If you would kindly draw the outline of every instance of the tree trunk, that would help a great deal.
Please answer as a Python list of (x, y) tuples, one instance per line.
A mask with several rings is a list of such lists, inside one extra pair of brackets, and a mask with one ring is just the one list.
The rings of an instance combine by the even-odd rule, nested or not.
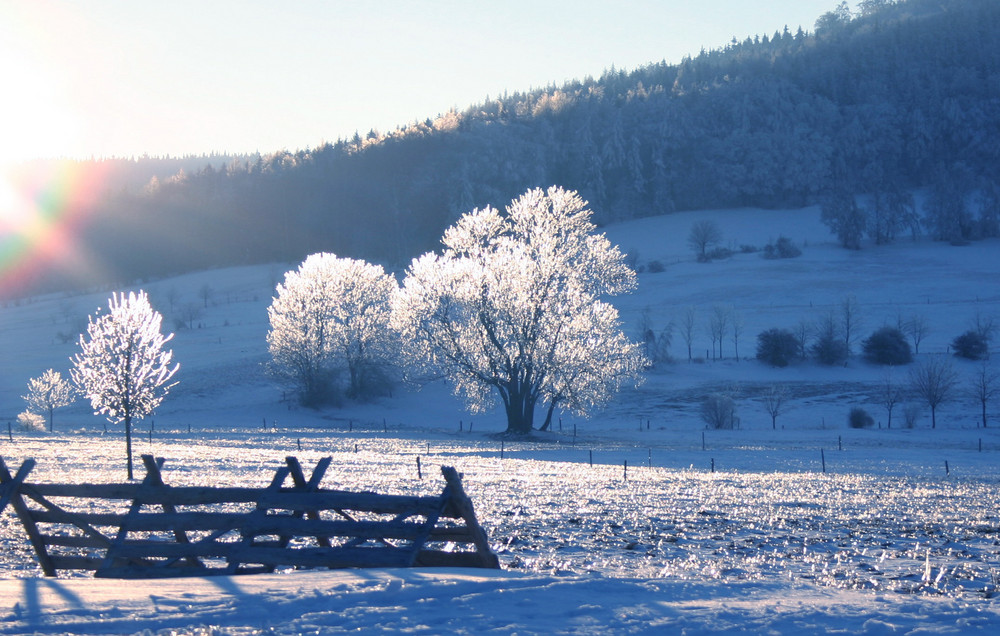
[(505, 398), (505, 406), (508, 422), (507, 432), (517, 434), (527, 434), (531, 432), (533, 427), (534, 402), (527, 387), (519, 387), (512, 389), (508, 388)]
[(932, 429), (936, 429), (936, 407), (932, 406)]
[(553, 400), (550, 404), (546, 414), (545, 420), (539, 431), (545, 431), (549, 430), (551, 424), (553, 412), (556, 405), (557, 400)]
[[(54, 407), (49, 406), (48, 410), (49, 428), (49, 433), (53, 432), (53, 415)], [(984, 407), (984, 414), (985, 412), (985, 405)]]
[(127, 477), (129, 481), (133, 480), (133, 462), (132, 457), (131, 414), (126, 414), (125, 421), (126, 448), (127, 456)]

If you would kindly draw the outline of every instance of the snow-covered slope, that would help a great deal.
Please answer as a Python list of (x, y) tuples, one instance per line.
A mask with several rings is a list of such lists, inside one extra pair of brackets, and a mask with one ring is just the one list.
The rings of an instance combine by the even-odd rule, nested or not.
[[(1000, 421), (992, 415), (987, 430), (978, 426), (979, 405), (962, 393), (941, 407), (933, 432), (926, 414), (914, 429), (884, 428), (885, 412), (870, 395), (884, 371), (855, 358), (842, 368), (806, 363), (776, 370), (748, 359), (760, 330), (818, 319), (851, 295), (859, 302), (864, 335), (900, 316), (923, 316), (930, 329), (917, 358), (948, 357), (948, 343), (978, 314), (1000, 318), (1000, 241), (956, 247), (923, 240), (848, 252), (834, 245), (815, 208), (790, 211), (734, 210), (650, 218), (602, 229), (644, 269), (659, 260), (665, 271), (640, 273), (637, 293), (616, 299), (627, 331), (634, 332), (644, 311), (658, 330), (693, 305), (699, 318), (692, 363), (677, 332), (670, 352), (677, 361), (652, 369), (642, 387), (629, 390), (589, 421), (565, 414), (556, 430), (528, 442), (498, 441), (489, 435), (505, 428), (501, 414), (468, 415), (441, 384), (319, 412), (295, 407), (265, 375), (267, 316), (271, 291), (289, 265), (214, 270), (141, 285), (173, 326), (197, 303), (193, 328), (175, 326), (175, 359), (182, 364), (178, 385), (153, 419), (137, 426), (137, 450), (167, 457), (167, 483), (265, 483), (286, 454), (299, 454), (308, 465), (324, 454), (335, 455), (327, 482), (354, 489), (423, 493), (441, 488), (434, 479), (413, 480), (413, 459), (458, 466), (507, 572), (395, 571), (318, 572), (204, 580), (128, 582), (36, 578), (31, 553), (10, 510), (0, 515), (0, 542), (6, 568), (0, 579), (0, 633), (261, 633), (364, 631), (543, 633), (580, 632), (844, 631), (850, 633), (1000, 631), (1000, 611), (993, 600), (1000, 571), (995, 502), (1000, 493)], [(107, 290), (81, 295), (34, 298), (0, 308), (0, 421), (14, 421), (27, 380), (50, 367), (65, 372), (76, 346), (59, 338), (107, 300)], [(120, 437), (81, 403), (56, 412), (55, 434), (14, 432), (0, 452), (14, 466), (29, 456), (39, 460), (33, 479), (114, 481), (122, 478)], [(716, 220), (736, 255), (727, 260), (697, 264), (686, 242), (691, 223), (706, 216)], [(744, 320), (739, 362), (728, 336), (720, 360), (703, 360), (710, 343), (705, 327), (713, 305), (732, 307)], [(721, 388), (735, 393), (741, 429), (706, 432), (697, 412), (702, 396)], [(783, 234), (804, 250), (800, 258), (774, 261), (738, 251), (741, 245), (761, 247)], [(788, 385), (792, 398), (774, 428), (758, 397), (771, 384)], [(881, 425), (871, 430), (848, 429), (845, 416), (852, 405), (867, 408)], [(952, 360), (965, 383), (979, 364)], [(206, 285), (213, 290), (206, 303), (198, 294)]]

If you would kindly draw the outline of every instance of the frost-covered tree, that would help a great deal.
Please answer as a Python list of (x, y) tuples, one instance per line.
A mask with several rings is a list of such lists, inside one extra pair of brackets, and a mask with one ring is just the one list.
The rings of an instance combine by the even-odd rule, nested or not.
[(608, 400), (623, 384), (635, 382), (646, 361), (639, 346), (622, 333), (617, 309), (599, 298), (631, 291), (636, 283), (635, 273), (624, 262), (623, 254), (602, 235), (595, 234), (590, 211), (577, 193), (554, 187), (530, 190), (509, 205), (505, 215), (491, 207), (471, 211), (445, 232), (443, 254), (427, 254), (413, 261), (394, 303), (393, 324), (405, 337), (415, 362), (448, 378), (473, 411), (484, 410), (498, 397), (507, 414), (508, 432), (522, 434), (532, 431), (536, 404), (548, 402), (550, 415), (555, 405), (585, 415)]
[(306, 258), (297, 270), (287, 272), (268, 311), (271, 328), (267, 340), (275, 370), (296, 385), (303, 405), (318, 406), (330, 400), (338, 389), (335, 383), (337, 375), (346, 371), (348, 396), (355, 399), (366, 397), (376, 390), (384, 378), (393, 345), (389, 327), (392, 297), (398, 287), (394, 278), (380, 266), (327, 253), (317, 253)]
[(48, 428), (51, 433), (53, 429), (53, 413), (55, 409), (70, 405), (75, 401), (76, 393), (72, 384), (69, 380), (63, 378), (60, 373), (49, 368), (40, 377), (29, 379), (28, 384), (28, 393), (22, 397), (33, 412), (45, 412), (48, 416)]
[(162, 315), (152, 308), (144, 291), (112, 294), (106, 314), (90, 316), (86, 334), (79, 337), (81, 351), (72, 358), (71, 376), (80, 393), (90, 400), (96, 414), (103, 414), (113, 423), (123, 423), (125, 428), (128, 479), (133, 479), (132, 445), (131, 441), (132, 423), (151, 414), (176, 383), (171, 381), (180, 365), (171, 366), (173, 351), (164, 347), (173, 337), (172, 333), (166, 336), (161, 333)]

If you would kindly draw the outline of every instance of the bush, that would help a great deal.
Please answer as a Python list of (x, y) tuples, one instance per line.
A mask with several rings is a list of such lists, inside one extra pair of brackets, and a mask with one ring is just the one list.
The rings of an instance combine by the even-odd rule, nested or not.
[(26, 410), (18, 415), (17, 418), (18, 424), (26, 431), (45, 431), (45, 418), (42, 416)]
[(732, 257), (734, 254), (733, 250), (723, 247), (717, 247), (701, 255), (698, 256), (698, 262), (710, 262), (714, 260), (724, 260)]
[(848, 351), (845, 342), (834, 335), (827, 334), (819, 338), (814, 344), (811, 349), (813, 354), (817, 360), (822, 364), (831, 366), (844, 363), (848, 357)]
[(884, 365), (894, 365), (909, 364), (912, 360), (911, 346), (904, 335), (899, 329), (892, 327), (881, 327), (862, 343), (865, 358), (872, 363)]
[(909, 404), (904, 407), (903, 413), (904, 417), (904, 427), (910, 429), (914, 428), (920, 415), (920, 407), (915, 404)]
[(703, 420), (710, 429), (734, 429), (737, 421), (735, 414), (735, 404), (732, 398), (726, 395), (718, 394), (710, 394), (703, 400), (701, 408), (701, 416)]
[(763, 257), (769, 259), (779, 259), (792, 258), (800, 256), (802, 252), (794, 243), (791, 239), (780, 235), (778, 239), (774, 244), (765, 245)]
[(757, 335), (757, 358), (761, 361), (776, 367), (785, 367), (794, 359), (798, 352), (800, 347), (799, 341), (793, 333), (787, 330), (772, 328)]
[(648, 263), (647, 270), (650, 273), (661, 273), (665, 271), (665, 268), (662, 262), (658, 260), (654, 260)]
[(856, 429), (863, 428), (871, 428), (874, 424), (874, 420), (870, 414), (862, 408), (858, 407), (855, 407), (851, 409), (848, 420), (849, 426)]
[(970, 330), (957, 337), (952, 341), (951, 345), (954, 351), (954, 355), (972, 360), (980, 360), (985, 359), (988, 355), (988, 339), (983, 334)]

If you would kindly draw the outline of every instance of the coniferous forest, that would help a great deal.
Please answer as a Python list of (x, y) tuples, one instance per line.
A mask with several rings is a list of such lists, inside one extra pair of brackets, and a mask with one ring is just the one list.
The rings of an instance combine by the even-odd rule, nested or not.
[[(818, 19), (812, 31), (782, 29), (685, 58), (680, 64), (655, 63), (630, 71), (611, 69), (596, 78), (486, 99), (482, 103), (385, 132), (373, 131), (309, 149), (263, 155), (125, 159), (38, 163), (23, 168), (42, 181), (71, 171), (102, 184), (100, 192), (71, 204), (82, 250), (101, 263), (107, 281), (77, 280), (66, 264), (50, 263), (2, 294), (6, 295), (103, 282), (124, 282), (211, 267), (277, 261), (296, 262), (317, 250), (376, 261), (395, 269), (437, 244), (443, 228), (474, 207), (500, 206), (528, 188), (556, 184), (581, 192), (600, 224), (683, 210), (725, 207), (794, 207), (821, 202), (839, 192), (886, 198), (928, 188), (931, 200), (951, 198), (985, 203), (1000, 190), (1000, 6), (996, 0), (907, 0), (899, 2), (864, 2), (856, 15), (843, 3)], [(982, 224), (963, 239), (991, 233), (990, 224)]]

